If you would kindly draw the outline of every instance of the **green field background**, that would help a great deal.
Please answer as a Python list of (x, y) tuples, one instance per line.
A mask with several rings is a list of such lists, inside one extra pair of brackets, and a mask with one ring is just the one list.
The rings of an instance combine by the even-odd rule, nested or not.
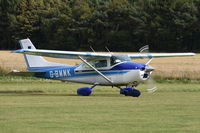
[(191, 132), (196, 133), (200, 131), (200, 114), (199, 116), (200, 108), (200, 85), (198, 81), (157, 81), (157, 91), (153, 93), (149, 93), (143, 88), (146, 88), (146, 84), (142, 84), (138, 89), (142, 90), (142, 95), (138, 98), (124, 96), (119, 94), (119, 90), (115, 88), (98, 86), (93, 90), (93, 94), (87, 97), (75, 95), (78, 87), (89, 86), (84, 84), (64, 83), (56, 81), (28, 78), (6, 77), (0, 77), (0, 132), (3, 133), (113, 133), (134, 133), (132, 132), (141, 133), (186, 133)]

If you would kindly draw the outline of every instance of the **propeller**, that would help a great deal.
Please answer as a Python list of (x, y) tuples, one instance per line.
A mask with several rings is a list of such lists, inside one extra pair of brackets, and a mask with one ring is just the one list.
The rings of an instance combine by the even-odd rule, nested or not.
[(152, 76), (150, 76), (150, 77), (147, 81), (147, 91), (150, 93), (152, 93), (156, 91), (157, 89), (156, 84), (155, 86), (156, 83)]
[[(157, 89), (156, 84), (155, 86), (156, 83), (151, 74), (154, 69), (153, 67), (149, 65), (153, 59), (154, 58), (149, 58), (147, 62), (145, 64), (146, 66), (145, 71), (148, 72), (149, 72), (149, 76), (147, 82), (147, 91), (150, 93), (152, 93), (156, 91)], [(149, 53), (149, 45), (146, 45), (144, 46), (139, 49), (140, 53)]]

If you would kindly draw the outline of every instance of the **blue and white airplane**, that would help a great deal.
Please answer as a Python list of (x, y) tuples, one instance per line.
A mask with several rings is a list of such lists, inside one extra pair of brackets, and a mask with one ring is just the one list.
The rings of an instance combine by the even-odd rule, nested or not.
[[(12, 53), (23, 53), (27, 66), (28, 72), (16, 72), (19, 73), (29, 73), (34, 77), (50, 79), (65, 81), (82, 83), (91, 84), (91, 87), (85, 87), (77, 89), (77, 95), (88, 96), (92, 93), (92, 89), (97, 85), (110, 86), (116, 87), (120, 89), (120, 94), (127, 96), (132, 96), (137, 97), (141, 94), (139, 90), (133, 89), (141, 82), (147, 80), (151, 77), (152, 71), (155, 69), (149, 65), (153, 57), (164, 57), (187, 56), (194, 56), (194, 53), (158, 53), (160, 54), (153, 53), (143, 54), (145, 53), (135, 54), (120, 54), (106, 53), (84, 52), (64, 51), (36, 49), (30, 40), (31, 39), (24, 39), (19, 41), (22, 49), (17, 50)], [(46, 61), (42, 56), (52, 57), (59, 58), (68, 58), (79, 59), (84, 62), (79, 65), (72, 66), (70, 65), (62, 64)], [(149, 58), (149, 61), (145, 64), (138, 63), (131, 60), (134, 58)], [(123, 89), (122, 86), (127, 86)]]

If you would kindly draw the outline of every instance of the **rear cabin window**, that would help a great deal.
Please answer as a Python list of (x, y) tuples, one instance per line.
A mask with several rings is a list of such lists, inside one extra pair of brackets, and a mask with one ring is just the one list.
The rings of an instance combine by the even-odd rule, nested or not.
[(94, 65), (96, 68), (107, 67), (107, 60), (97, 60), (92, 62), (94, 62)]
[[(87, 62), (93, 66), (93, 67), (98, 68), (107, 67), (108, 63), (107, 65), (107, 60), (94, 60)], [(86, 64), (84, 64), (83, 67), (86, 68), (91, 68)]]

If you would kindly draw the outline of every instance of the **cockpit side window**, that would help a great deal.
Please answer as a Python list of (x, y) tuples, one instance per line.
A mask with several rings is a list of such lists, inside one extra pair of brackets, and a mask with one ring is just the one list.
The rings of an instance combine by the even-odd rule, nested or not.
[(107, 67), (107, 60), (96, 60), (95, 62), (94, 60), (94, 65), (96, 68)]
[[(108, 60), (92, 60), (87, 63), (91, 64), (93, 67), (97, 68), (101, 68), (106, 67), (108, 66), (107, 61)], [(87, 64), (83, 64), (83, 67), (86, 68), (90, 68)]]

